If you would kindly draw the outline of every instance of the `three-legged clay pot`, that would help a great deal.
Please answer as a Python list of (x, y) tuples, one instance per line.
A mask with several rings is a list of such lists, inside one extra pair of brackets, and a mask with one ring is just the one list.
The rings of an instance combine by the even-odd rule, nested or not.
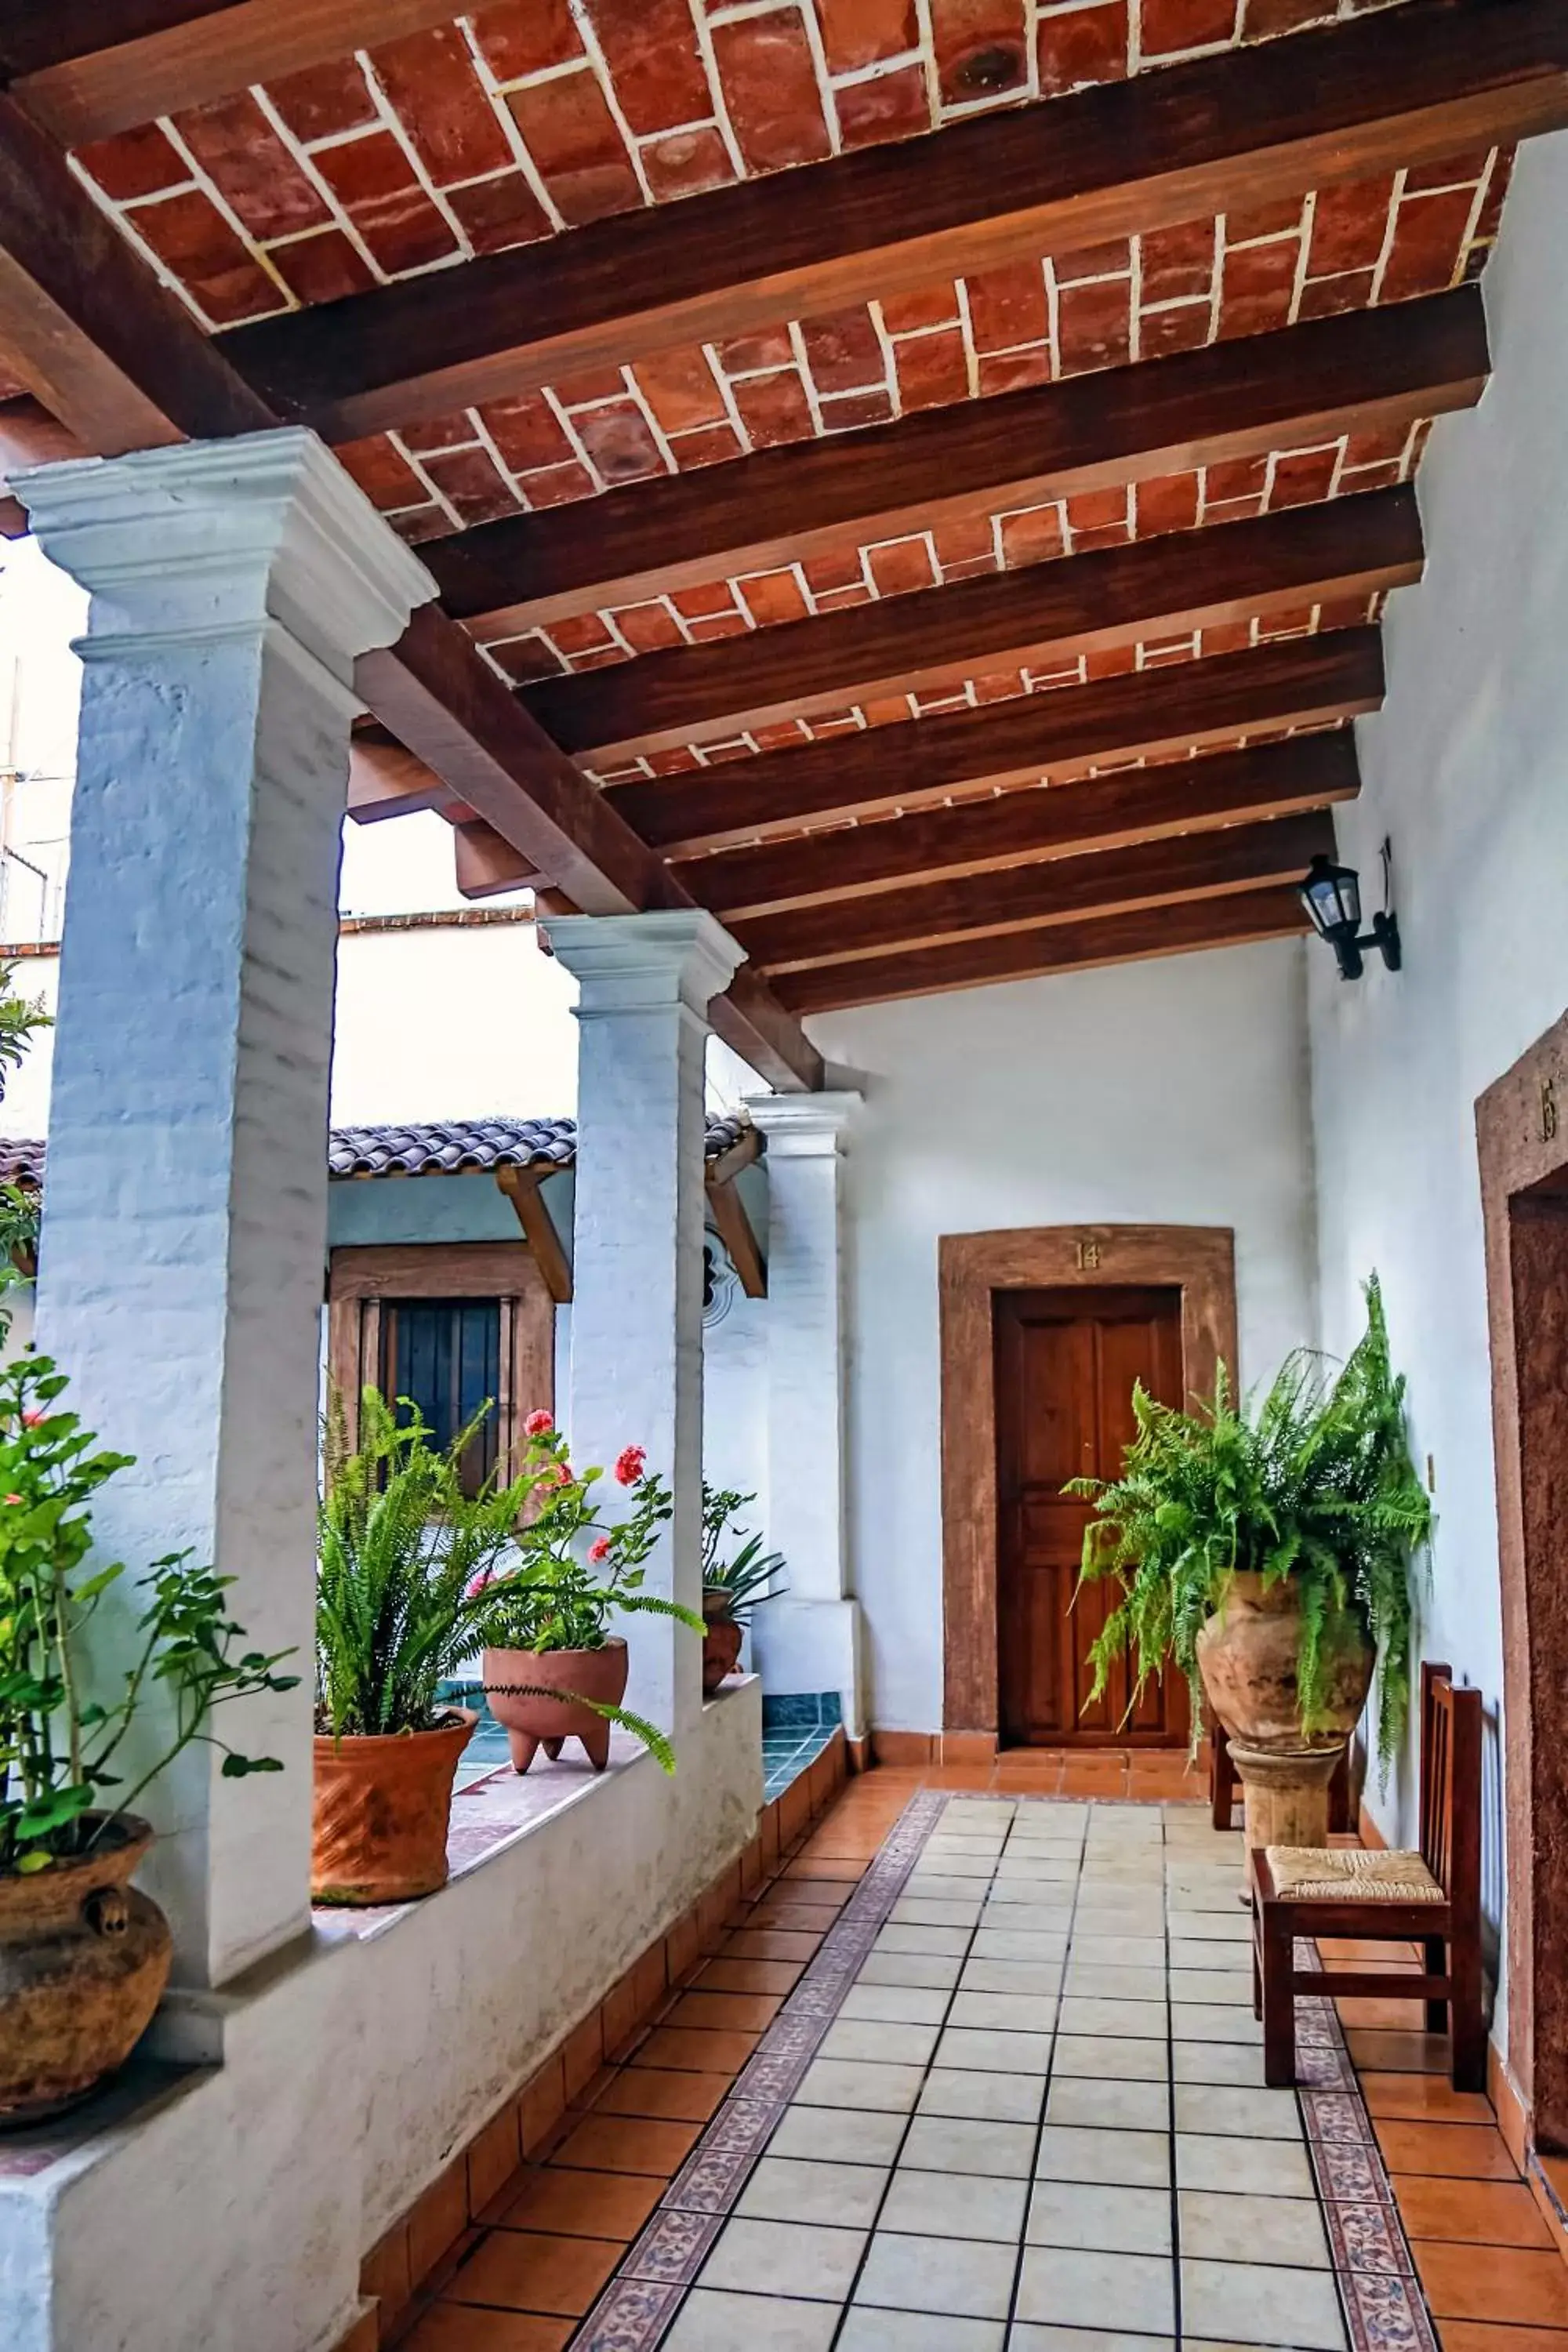
[(1247, 1571), (1236, 1575), (1223, 1608), (1211, 1616), (1197, 1637), (1197, 1656), (1208, 1703), (1229, 1736), (1231, 1756), (1245, 1790), (1245, 1851), (1273, 1844), (1328, 1845), (1328, 1792), (1336, 1767), (1365, 1705), (1375, 1661), (1373, 1647), (1359, 1628), (1346, 1628), (1330, 1649), (1325, 1725), (1308, 1735), (1302, 1728), (1297, 1671), (1300, 1630), (1299, 1586), (1289, 1577), (1265, 1591), (1261, 1576)]
[(704, 1591), (703, 1613), (705, 1629), (702, 1659), (702, 1690), (704, 1696), (712, 1696), (728, 1675), (735, 1670), (742, 1643), (742, 1628), (730, 1614), (730, 1595), (725, 1588), (709, 1588)]
[(526, 1773), (541, 1746), (552, 1760), (558, 1759), (567, 1738), (578, 1738), (595, 1771), (604, 1771), (609, 1760), (610, 1723), (583, 1701), (618, 1706), (625, 1696), (630, 1664), (625, 1639), (611, 1636), (600, 1649), (539, 1653), (488, 1648), (483, 1655), (483, 1681), (491, 1713), (506, 1730), (514, 1770)]
[[(0, 1877), (0, 2127), (19, 2127), (52, 2115), (85, 2097), (126, 2060), (153, 2015), (170, 1973), (171, 1932), (159, 1907), (128, 1883), (153, 1841), (151, 1826), (136, 1816), (111, 1820), (91, 1853), (30, 1875)], [(87, 1815), (83, 1831), (97, 1827), (103, 1816)]]
[(478, 1719), (474, 1709), (448, 1708), (449, 1720), (428, 1731), (381, 1736), (317, 1736), (314, 1742), (311, 1895), (320, 1904), (364, 1906), (409, 1901), (434, 1892), (447, 1882), (447, 1845), (453, 1783), (458, 1762)]

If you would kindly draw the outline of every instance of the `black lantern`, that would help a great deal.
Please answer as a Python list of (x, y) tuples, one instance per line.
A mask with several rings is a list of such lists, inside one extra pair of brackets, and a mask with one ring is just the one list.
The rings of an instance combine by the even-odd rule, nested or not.
[(1396, 917), (1386, 911), (1374, 915), (1371, 932), (1361, 934), (1362, 909), (1359, 876), (1354, 869), (1337, 864), (1324, 854), (1315, 856), (1299, 891), (1316, 930), (1333, 948), (1342, 979), (1354, 980), (1363, 975), (1363, 949), (1380, 949), (1388, 970), (1399, 971), (1402, 960)]

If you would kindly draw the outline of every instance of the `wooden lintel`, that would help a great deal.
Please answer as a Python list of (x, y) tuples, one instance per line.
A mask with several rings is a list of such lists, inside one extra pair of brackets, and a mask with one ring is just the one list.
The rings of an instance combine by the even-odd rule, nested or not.
[(351, 742), (347, 814), (358, 824), (366, 824), (422, 811), (447, 812), (454, 799), (446, 783), (427, 765), (378, 732), (354, 735)]
[(489, 824), (479, 819), (456, 824), (453, 833), (456, 885), (461, 896), (468, 900), (479, 900), (538, 886), (542, 880), (537, 869)]
[(729, 1255), (745, 1296), (758, 1299), (767, 1295), (767, 1267), (748, 1213), (732, 1179), (715, 1181), (710, 1171), (708, 1180), (708, 1197), (714, 1224)]
[(754, 1163), (762, 1154), (761, 1131), (748, 1125), (735, 1143), (724, 1152), (707, 1161), (705, 1171), (705, 1181), (710, 1189), (730, 1183), (745, 1168)]
[(542, 1187), (557, 1171), (503, 1166), (495, 1171), (497, 1185), (510, 1201), (541, 1276), (552, 1299), (558, 1304), (569, 1303), (573, 1297), (572, 1267), (550, 1211), (542, 1196)]

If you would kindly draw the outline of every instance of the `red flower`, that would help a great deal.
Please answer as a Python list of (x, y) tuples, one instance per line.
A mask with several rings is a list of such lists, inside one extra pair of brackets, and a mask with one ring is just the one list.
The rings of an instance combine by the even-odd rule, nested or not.
[(523, 1424), (524, 1433), (531, 1438), (544, 1434), (552, 1431), (554, 1425), (552, 1416), (547, 1410), (536, 1409), (529, 1413)]
[(570, 1486), (575, 1483), (575, 1475), (570, 1465), (566, 1463), (558, 1463), (552, 1474), (545, 1482), (559, 1487)]
[(643, 1477), (646, 1461), (646, 1449), (637, 1445), (628, 1445), (620, 1454), (614, 1466), (614, 1475), (620, 1485), (626, 1487), (633, 1486)]
[(38, 1426), (48, 1417), (43, 1408), (31, 1408), (24, 1411), (21, 1416), (23, 1425), (29, 1428)]
[(24, 1498), (20, 1494), (13, 1493), (5, 1496), (4, 1501), (7, 1506), (19, 1506), (23, 1504)]
[(588, 1559), (594, 1565), (601, 1564), (609, 1558), (612, 1548), (611, 1539), (606, 1536), (602, 1535), (593, 1542), (589, 1549)]

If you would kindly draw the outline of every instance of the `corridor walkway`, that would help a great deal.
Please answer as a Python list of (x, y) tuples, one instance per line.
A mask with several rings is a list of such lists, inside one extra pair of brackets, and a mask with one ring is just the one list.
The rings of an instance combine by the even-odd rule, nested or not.
[[(1413, 2004), (1361, 2004), (1376, 2105), (1396, 2120), (1372, 2122), (1332, 2005), (1303, 2003), (1301, 2092), (1265, 2090), (1239, 1885), (1240, 1835), (1218, 1836), (1194, 1803), (1018, 1795), (940, 1784), (989, 1775), (880, 1771), (859, 1779), (656, 2022), (584, 2090), (558, 2145), (507, 2187), (454, 2261), (408, 2342), (420, 2352), (1155, 2352), (1163, 2346), (1301, 2347), (1301, 2352), (1423, 2352), (1436, 2338), (1379, 2144), (1391, 2131), (1415, 2178), (1418, 2264), (1467, 2315), (1442, 2327), (1444, 2352), (1568, 2352), (1568, 2273), (1508, 2162), (1484, 2100), (1449, 2110)], [(1449, 2165), (1489, 2172), (1479, 2199), (1450, 2184)]]

